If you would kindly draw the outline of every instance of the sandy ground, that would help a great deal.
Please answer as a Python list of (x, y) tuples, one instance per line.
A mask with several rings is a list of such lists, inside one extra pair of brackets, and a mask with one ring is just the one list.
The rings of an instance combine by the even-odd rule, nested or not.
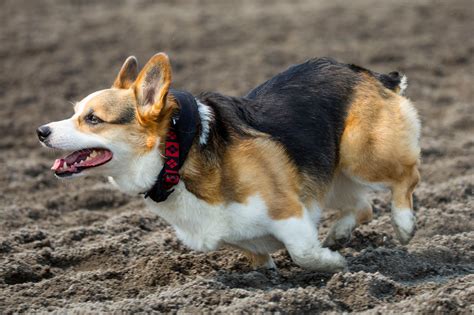
[[(235, 312), (280, 311), (284, 313), (346, 312), (398, 312), (449, 313), (474, 311), (474, 170), (474, 94), (473, 90), (474, 54), (473, 0), (437, 1), (315, 1), (311, 0), (291, 1), (129, 1), (21, 1), (6, 0), (0, 2), (0, 295), (0, 313), (28, 311), (128, 311)], [(356, 230), (348, 247), (342, 250), (349, 263), (350, 272), (331, 275), (305, 271), (294, 265), (284, 251), (274, 254), (280, 274), (250, 269), (244, 257), (236, 251), (226, 250), (209, 253), (192, 252), (178, 242), (171, 228), (155, 215), (146, 210), (140, 198), (123, 196), (100, 177), (59, 182), (48, 169), (57, 154), (41, 148), (35, 136), (35, 126), (71, 115), (70, 101), (76, 101), (93, 91), (110, 86), (124, 58), (134, 53), (142, 64), (157, 51), (168, 51), (174, 66), (175, 87), (197, 92), (212, 90), (240, 96), (265, 79), (290, 65), (315, 56), (329, 56), (384, 72), (400, 69), (409, 77), (408, 96), (417, 104), (423, 123), (421, 182), (416, 194), (418, 233), (408, 246), (399, 245), (390, 226), (388, 196), (380, 193), (373, 195), (375, 218), (371, 223)], [(328, 210), (321, 224), (321, 238), (327, 232), (332, 216)]]

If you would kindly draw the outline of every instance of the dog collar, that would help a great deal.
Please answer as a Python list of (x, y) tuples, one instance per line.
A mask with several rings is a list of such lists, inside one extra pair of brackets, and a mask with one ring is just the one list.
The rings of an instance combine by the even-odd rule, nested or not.
[(155, 183), (151, 189), (144, 194), (145, 199), (149, 197), (156, 202), (161, 202), (166, 200), (170, 194), (174, 191), (173, 187), (179, 183), (180, 178), (179, 171), (185, 161), (198, 130), (200, 122), (198, 106), (194, 96), (188, 92), (175, 90), (171, 89), (170, 92), (174, 97), (178, 103), (179, 107), (179, 111), (173, 115), (167, 135), (165, 143), (165, 157), (163, 167), (160, 172)]

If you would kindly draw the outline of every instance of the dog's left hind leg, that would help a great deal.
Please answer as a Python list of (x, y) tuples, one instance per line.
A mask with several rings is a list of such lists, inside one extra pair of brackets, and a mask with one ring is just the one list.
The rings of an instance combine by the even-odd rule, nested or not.
[(328, 196), (326, 206), (330, 208), (338, 209), (340, 212), (337, 220), (331, 228), (323, 244), (324, 247), (337, 248), (342, 247), (351, 240), (352, 232), (357, 226), (371, 221), (372, 217), (372, 207), (367, 194), (369, 190), (367, 186), (356, 181), (343, 173), (339, 173), (334, 179), (333, 186)]

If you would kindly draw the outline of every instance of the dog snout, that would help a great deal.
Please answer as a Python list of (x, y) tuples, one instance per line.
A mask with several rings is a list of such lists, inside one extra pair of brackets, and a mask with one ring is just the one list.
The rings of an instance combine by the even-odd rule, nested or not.
[(41, 142), (44, 142), (48, 137), (51, 133), (51, 128), (45, 125), (41, 126), (36, 130), (38, 137)]

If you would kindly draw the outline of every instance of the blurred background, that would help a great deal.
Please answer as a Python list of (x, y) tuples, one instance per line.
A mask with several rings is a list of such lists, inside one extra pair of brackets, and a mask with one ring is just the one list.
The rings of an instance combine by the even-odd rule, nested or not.
[[(473, 309), (472, 290), (474, 263), (473, 185), (474, 143), (474, 2), (470, 0), (326, 1), (304, 0), (291, 1), (143, 0), (44, 0), (40, 1), (2, 0), (0, 6), (0, 312), (47, 310), (147, 310), (170, 311), (182, 310), (259, 311), (359, 311), (375, 308), (380, 311), (420, 311)], [(402, 71), (407, 75), (409, 84), (407, 95), (418, 107), (423, 125), (421, 169), (423, 180), (416, 193), (419, 233), (408, 247), (402, 247), (393, 238), (386, 195), (374, 195), (375, 221), (355, 231), (353, 241), (343, 252), (349, 260), (350, 272), (344, 275), (322, 275), (303, 271), (292, 264), (284, 252), (275, 255), (281, 271), (278, 277), (249, 270), (244, 258), (236, 252), (227, 250), (206, 254), (192, 252), (180, 245), (171, 229), (157, 217), (144, 209), (141, 199), (122, 196), (100, 178), (81, 179), (67, 183), (56, 180), (49, 170), (56, 154), (40, 147), (35, 135), (36, 126), (72, 115), (72, 102), (78, 101), (90, 93), (110, 86), (125, 57), (136, 55), (142, 67), (153, 54), (161, 51), (170, 55), (173, 68), (174, 87), (194, 92), (216, 91), (232, 95), (243, 95), (258, 84), (291, 65), (315, 57), (329, 56), (343, 62), (354, 63), (378, 72)], [(332, 217), (330, 213), (323, 218), (321, 232), (325, 233)]]

